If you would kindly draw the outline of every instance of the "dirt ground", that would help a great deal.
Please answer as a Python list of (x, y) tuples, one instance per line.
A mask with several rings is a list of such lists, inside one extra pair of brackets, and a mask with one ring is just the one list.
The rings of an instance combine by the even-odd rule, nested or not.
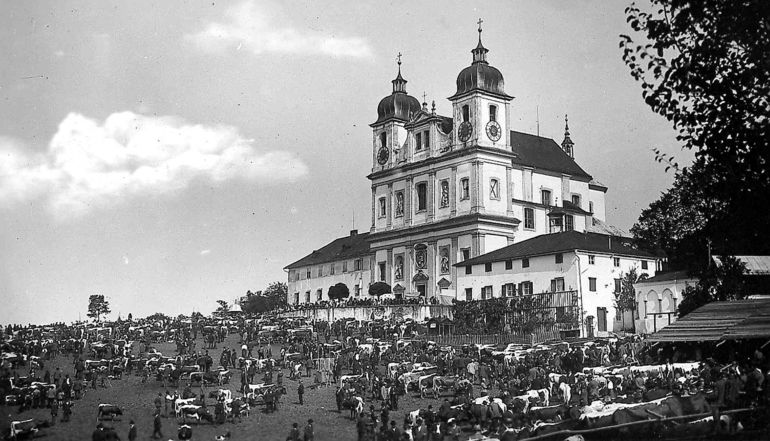
[[(338, 412), (336, 408), (335, 387), (313, 387), (309, 377), (302, 380), (305, 385), (304, 405), (298, 405), (297, 382), (288, 379), (288, 371), (284, 369), (284, 384), (287, 389), (287, 395), (283, 396), (277, 413), (264, 414), (264, 406), (253, 407), (249, 417), (244, 417), (241, 422), (218, 425), (190, 423), (193, 431), (193, 440), (213, 440), (229, 431), (233, 440), (266, 440), (285, 441), (293, 422), (297, 422), (301, 430), (311, 417), (314, 421), (316, 440), (353, 440), (357, 439), (355, 422), (348, 418), (348, 411)], [(37, 437), (53, 440), (89, 440), (96, 425), (97, 406), (101, 403), (109, 403), (120, 407), (124, 411), (120, 421), (105, 421), (104, 424), (114, 427), (121, 439), (126, 440), (130, 419), (136, 422), (139, 440), (151, 439), (154, 406), (153, 401), (159, 392), (164, 392), (161, 383), (152, 379), (142, 384), (140, 376), (129, 374), (118, 380), (112, 380), (108, 387), (87, 390), (83, 399), (74, 402), (71, 421), (63, 423), (57, 420), (53, 427), (41, 429)], [(4, 439), (9, 433), (10, 421), (33, 418), (50, 421), (50, 409), (32, 409), (19, 414), (17, 406), (0, 406), (0, 430)], [(432, 404), (435, 410), (440, 405), (441, 399), (413, 397), (414, 391), (400, 400), (399, 411), (391, 412), (390, 420), (395, 420), (400, 427), (407, 412)], [(176, 439), (179, 424), (170, 410), (168, 417), (162, 420), (163, 440)], [(224, 343), (209, 351), (216, 365), (225, 346), (233, 349), (240, 348), (237, 335), (230, 335)], [(52, 373), (57, 365), (65, 372), (74, 377), (72, 358), (60, 357), (45, 364)], [(165, 355), (175, 355), (173, 343), (154, 345)], [(240, 374), (235, 372), (228, 388), (234, 391), (240, 383)], [(367, 410), (374, 403), (379, 416), (380, 404), (371, 402), (369, 395), (365, 398)], [(208, 387), (203, 389), (208, 400), (208, 392), (219, 387)], [(274, 346), (273, 354), (280, 353), (280, 346)], [(198, 348), (203, 347), (203, 341), (197, 341)], [(213, 409), (213, 398), (208, 402)], [(192, 388), (195, 392), (200, 393), (199, 388)]]

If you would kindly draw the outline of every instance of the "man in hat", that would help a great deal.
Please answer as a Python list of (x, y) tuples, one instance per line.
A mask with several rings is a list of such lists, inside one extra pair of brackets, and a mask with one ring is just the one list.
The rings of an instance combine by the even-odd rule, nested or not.
[(304, 428), (304, 441), (313, 441), (314, 439), (314, 434), (313, 419), (309, 419), (305, 427)]
[(303, 404), (304, 386), (301, 379), (300, 378), (297, 391), (298, 393), (299, 400), (299, 404), (302, 405)]
[(300, 441), (300, 434), (299, 430), (298, 425), (297, 423), (293, 423), (292, 428), (289, 434), (286, 439), (288, 441)]
[(128, 439), (130, 441), (135, 441), (137, 437), (137, 431), (134, 420), (130, 420), (129, 424)]
[(92, 434), (92, 441), (103, 441), (104, 439), (103, 423), (98, 423), (96, 427), (96, 428)]
[(158, 438), (163, 438), (163, 435), (161, 431), (161, 425), (162, 427), (160, 412), (158, 411), (154, 414), (153, 425), (153, 432), (152, 437), (157, 439)]

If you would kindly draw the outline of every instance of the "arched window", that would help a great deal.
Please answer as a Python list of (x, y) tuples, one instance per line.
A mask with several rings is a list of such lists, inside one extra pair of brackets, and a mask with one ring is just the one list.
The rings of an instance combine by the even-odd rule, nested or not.
[(464, 105), (463, 107), (462, 105), (462, 118), (463, 122), (465, 122), (469, 121), (469, 107), (468, 105)]
[(379, 137), (380, 139), (380, 147), (386, 147), (387, 145), (387, 134), (386, 132), (382, 132)]
[(490, 105), (489, 108), (489, 117), (490, 121), (496, 121), (497, 119), (497, 106), (493, 105)]
[(426, 210), (427, 206), (427, 184), (423, 182), (416, 185), (418, 202), (417, 207), (419, 211)]
[(660, 312), (658, 309), (659, 308), (658, 295), (654, 290), (648, 292), (646, 299), (647, 300), (646, 305), (646, 313), (649, 314)]

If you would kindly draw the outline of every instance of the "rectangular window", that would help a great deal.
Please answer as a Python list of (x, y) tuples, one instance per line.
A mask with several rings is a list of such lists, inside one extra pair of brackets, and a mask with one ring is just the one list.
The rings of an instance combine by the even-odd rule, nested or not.
[(318, 302), (322, 301), (322, 290), (320, 289), (318, 289), (316, 293), (317, 301)]
[(422, 135), (421, 133), (417, 133), (415, 136), (415, 142), (416, 150), (422, 150)]
[(469, 111), (469, 107), (468, 105), (464, 105), (463, 107), (462, 105), (462, 121), (465, 122), (469, 121), (469, 115), (470, 115)]
[(549, 190), (541, 190), (541, 203), (544, 205), (550, 206), (551, 204), (551, 191)]
[(404, 192), (405, 191), (401, 190), (395, 192), (396, 205), (395, 210), (395, 217), (399, 217), (403, 216), (404, 212)]
[(423, 137), (424, 147), (427, 149), (431, 148), (430, 147), (430, 132), (427, 130), (423, 132)]
[(524, 228), (527, 229), (535, 229), (534, 209), (532, 208), (524, 208)]
[(533, 285), (531, 281), (525, 281), (520, 284), (521, 286), (520, 291), (522, 295), (529, 295), (533, 294)]
[(380, 276), (379, 280), (385, 282), (386, 280), (386, 263), (384, 262), (380, 262), (378, 263), (379, 271), (379, 276)]
[(492, 290), (492, 286), (486, 286), (482, 288), (482, 299), (491, 299), (493, 296)]
[(466, 288), (465, 291), (465, 300), (468, 301), (473, 301), (472, 288)]
[(505, 297), (512, 297), (516, 295), (515, 286), (513, 283), (509, 283), (502, 286), (502, 295)]
[(358, 271), (362, 270), (362, 266), (363, 260), (361, 259), (356, 259), (354, 262), (354, 271)]
[(620, 267), (620, 258), (618, 257), (613, 257), (613, 263), (614, 267)]
[(530, 265), (529, 258), (523, 258), (522, 261), (522, 268), (528, 268)]
[(556, 264), (560, 264), (563, 263), (563, 254), (561, 253), (557, 253), (555, 256), (555, 262)]
[(472, 265), (467, 265), (469, 266), (465, 266), (465, 274), (472, 274)]
[(360, 285), (356, 284), (354, 287), (354, 295), (357, 297), (359, 297), (361, 293), (361, 289)]
[(556, 278), (551, 280), (551, 292), (562, 292), (566, 289), (565, 288), (564, 278), (560, 277), (561, 278)]
[(485, 272), (491, 272), (492, 270), (492, 263), (485, 263)]
[(498, 200), (500, 199), (500, 195), (499, 180), (497, 179), (491, 179), (490, 182), (490, 199), (494, 200)]
[(597, 284), (596, 283), (597, 279), (593, 277), (589, 277), (589, 291), (592, 292), (596, 292), (597, 288)]
[(333, 264), (330, 264), (330, 275), (334, 275), (335, 273), (335, 263), (331, 263)]
[(497, 119), (497, 106), (493, 105), (490, 105), (489, 107), (489, 111), (490, 121), (496, 121)]
[(386, 216), (386, 197), (382, 197), (378, 199), (379, 205), (379, 212), (378, 217), (382, 218)]
[(461, 193), (460, 200), (464, 200), (469, 198), (469, 179), (467, 178), (462, 178), (460, 182), (461, 182)]
[(588, 261), (589, 265), (594, 265), (595, 263), (595, 256), (593, 255), (589, 255), (588, 257)]
[(507, 260), (505, 263), (505, 269), (507, 270), (511, 270), (513, 266), (513, 261), (511, 260)]
[(310, 303), (311, 301), (311, 293), (310, 291), (306, 291), (305, 296), (305, 303)]
[(648, 262), (646, 260), (642, 260), (641, 263), (641, 267), (643, 270), (647, 270), (648, 268)]
[(594, 206), (592, 201), (589, 201), (589, 212), (593, 214), (594, 210)]
[(470, 250), (469, 248), (465, 248), (461, 250), (462, 254), (463, 261), (470, 259)]
[(423, 182), (422, 183), (418, 183), (416, 187), (418, 203), (417, 205), (418, 211), (422, 211), (426, 210), (427, 206), (427, 184)]
[(572, 203), (578, 207), (580, 207), (581, 203), (581, 198), (579, 194), (573, 194), (571, 197)]
[(342, 268), (343, 273), (346, 273), (348, 270), (348, 261), (343, 261)]
[(615, 279), (614, 280), (614, 293), (620, 293), (622, 290), (622, 279), (618, 278), (617, 278)]
[(574, 219), (573, 215), (565, 215), (565, 231), (570, 231), (574, 230)]

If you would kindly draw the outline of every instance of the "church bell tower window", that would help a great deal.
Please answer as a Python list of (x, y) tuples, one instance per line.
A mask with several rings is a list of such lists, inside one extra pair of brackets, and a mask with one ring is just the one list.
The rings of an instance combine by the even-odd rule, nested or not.
[(380, 147), (387, 147), (387, 134), (386, 132), (382, 132), (381, 134), (380, 132)]
[(468, 122), (470, 118), (469, 106), (468, 105), (464, 105), (463, 107), (462, 105), (462, 121), (464, 122)]
[(494, 105), (490, 105), (489, 108), (489, 120), (492, 121), (497, 121), (497, 106)]

